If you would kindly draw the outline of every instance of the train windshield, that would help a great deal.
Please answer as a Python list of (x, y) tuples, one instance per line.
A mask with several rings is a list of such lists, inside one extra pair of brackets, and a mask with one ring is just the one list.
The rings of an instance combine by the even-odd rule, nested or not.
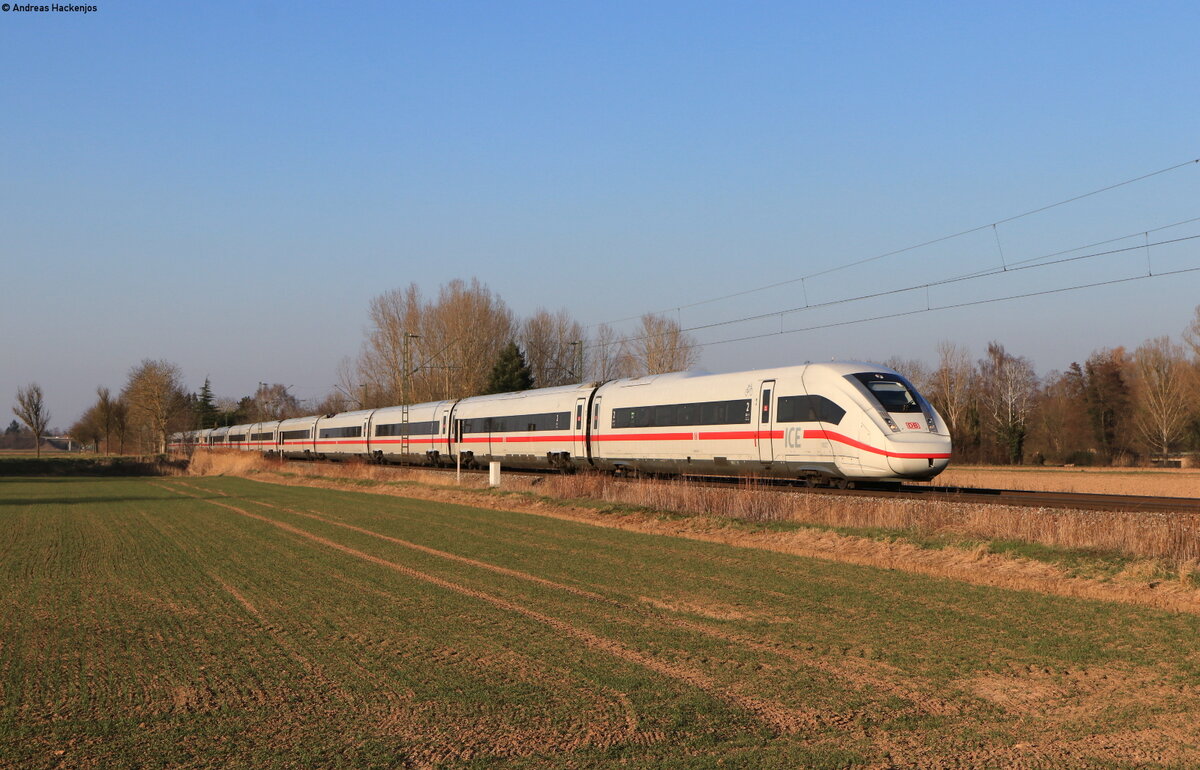
[(851, 375), (861, 383), (888, 413), (919, 413), (924, 412), (920, 398), (908, 383), (898, 376), (879, 372), (870, 372)]

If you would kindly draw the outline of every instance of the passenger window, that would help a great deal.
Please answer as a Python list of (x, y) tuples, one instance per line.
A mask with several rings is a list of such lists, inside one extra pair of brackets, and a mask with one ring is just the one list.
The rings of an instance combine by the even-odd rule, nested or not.
[(770, 407), (771, 389), (764, 389), (762, 392), (762, 423), (770, 423)]

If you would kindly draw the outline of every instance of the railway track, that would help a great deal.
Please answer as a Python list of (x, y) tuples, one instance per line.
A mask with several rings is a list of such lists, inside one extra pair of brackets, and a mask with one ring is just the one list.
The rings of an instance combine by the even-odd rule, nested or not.
[(1006, 505), (1010, 506), (1105, 511), (1123, 511), (1153, 513), (1187, 513), (1200, 514), (1200, 499), (1145, 496), (1055, 492), (957, 487), (924, 487), (913, 485), (902, 485), (899, 490), (812, 490), (842, 494), (881, 495), (914, 499)]
[[(810, 487), (800, 481), (783, 479), (703, 476), (684, 476), (680, 477), (657, 477), (661, 480), (683, 479), (689, 482), (717, 486), (762, 487), (776, 490), (789, 489), (823, 495), (850, 495), (864, 497), (881, 497), (964, 503), (977, 503), (1025, 507), (1104, 511), (1123, 511), (1149, 513), (1179, 513), (1200, 514), (1200, 498), (1191, 498), (1058, 492), (903, 484), (898, 485), (858, 484), (850, 488)], [(524, 469), (504, 471), (505, 477), (522, 476), (536, 477), (561, 472), (556, 470), (536, 471)], [(429, 466), (394, 466), (399, 467), (418, 467), (422, 470), (455, 473), (455, 468), (436, 468)], [(487, 470), (463, 469), (463, 474), (486, 474)], [(318, 461), (306, 460), (296, 462), (315, 462), (337, 464), (336, 461)]]
[[(1028, 507), (1105, 511), (1123, 511), (1153, 513), (1200, 513), (1200, 499), (1194, 498), (1078, 493), (904, 484), (856, 484), (846, 488), (824, 487), (809, 487), (798, 481), (775, 479), (754, 479), (753, 484), (764, 487), (781, 488), (795, 487), (816, 494), (898, 498), (965, 503), (976, 503)], [(747, 479), (735, 477), (724, 478), (688, 476), (693, 482), (747, 486)]]

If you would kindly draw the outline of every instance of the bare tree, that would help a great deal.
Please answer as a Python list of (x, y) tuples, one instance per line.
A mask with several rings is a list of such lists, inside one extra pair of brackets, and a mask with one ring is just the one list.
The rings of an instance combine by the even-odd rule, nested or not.
[(93, 404), (68, 430), (68, 435), (85, 447), (92, 446), (98, 449), (100, 442), (104, 437), (104, 433), (98, 405)]
[(1094, 351), (1081, 367), (1075, 362), (1068, 369), (1067, 374), (1078, 381), (1095, 441), (1100, 454), (1109, 462), (1118, 462), (1131, 451), (1130, 440), (1137, 432), (1132, 422), (1134, 409), (1130, 384), (1133, 378), (1133, 363), (1123, 347), (1119, 347)]
[(473, 278), (470, 284), (457, 279), (442, 287), (436, 303), (426, 313), (427, 323), (423, 325), (423, 355), (419, 362), (434, 398), (457, 398), (481, 393), (485, 388), (493, 365), (502, 350), (516, 335), (516, 324), (511, 312), (501, 299)]
[(167, 439), (177, 419), (186, 414), (186, 394), (181, 384), (182, 376), (178, 366), (166, 361), (145, 359), (131, 371), (120, 398), (128, 404), (131, 421), (140, 435), (144, 448), (151, 448), (160, 454), (165, 452)]
[(625, 342), (612, 327), (606, 324), (600, 324), (587, 344), (585, 359), (587, 379), (602, 382), (630, 375), (624, 368), (629, 359), (625, 354)]
[(278, 383), (259, 383), (254, 398), (256, 421), (269, 421), (286, 419), (303, 415), (303, 411), (294, 395), (288, 392), (288, 386)]
[(1153, 453), (1166, 454), (1183, 433), (1189, 416), (1188, 381), (1189, 369), (1186, 364), (1183, 348), (1163, 336), (1147, 341), (1134, 351), (1135, 424)]
[(973, 402), (972, 383), (976, 370), (967, 350), (949, 341), (942, 340), (937, 346), (939, 365), (930, 377), (928, 396), (947, 423), (951, 435), (957, 441), (960, 435), (965, 432), (967, 414)]
[(343, 404), (344, 408), (337, 411), (344, 411), (351, 409), (363, 408), (367, 400), (365, 397), (367, 388), (360, 379), (359, 373), (362, 366), (361, 354), (359, 359), (355, 360), (347, 356), (342, 358), (336, 370), (336, 380), (332, 390), (344, 397), (344, 401), (335, 402), (327, 398), (332, 405)]
[(544, 309), (540, 309), (521, 325), (520, 339), (526, 360), (532, 372), (536, 387), (550, 387), (583, 381), (583, 328), (564, 308), (553, 314)]
[(999, 342), (990, 342), (987, 349), (987, 357), (980, 362), (980, 395), (989, 417), (991, 429), (1004, 451), (1008, 462), (1018, 465), (1022, 460), (1025, 440), (1028, 429), (1028, 420), (1037, 387), (1037, 377), (1030, 362), (1026, 359), (1008, 354)]
[(351, 399), (344, 393), (335, 387), (320, 400), (314, 410), (318, 414), (335, 414), (347, 411), (353, 408)]
[(628, 341), (625, 348), (626, 367), (632, 376), (656, 374), (686, 370), (698, 362), (699, 354), (695, 341), (683, 331), (675, 320), (656, 314), (642, 315), (640, 328)]
[(1090, 449), (1091, 434), (1084, 396), (1079, 378), (1070, 373), (1052, 372), (1043, 379), (1043, 385), (1039, 390), (1030, 419), (1030, 435), (1027, 444), (1034, 446), (1045, 456), (1062, 461), (1076, 453)]
[(14, 413), (29, 429), (34, 434), (36, 452), (36, 456), (40, 458), (41, 440), (49, 423), (50, 415), (44, 404), (43, 393), (38, 383), (31, 383), (23, 388), (18, 388), (17, 397), (17, 404), (13, 408)]
[(929, 390), (933, 375), (925, 363), (919, 360), (902, 358), (897, 356), (893, 356), (884, 361), (884, 365), (895, 370), (904, 376), (922, 395), (926, 395)]
[[(426, 308), (418, 286), (414, 282), (404, 289), (392, 289), (372, 299), (369, 310), (369, 316), (372, 326), (363, 345), (350, 392), (357, 392), (356, 398), (366, 407), (393, 405), (421, 399), (408, 392), (413, 373), (415, 344), (422, 336), (422, 323)], [(349, 380), (348, 371), (343, 371), (342, 377)]]
[(129, 422), (128, 418), (129, 410), (127, 402), (118, 397), (112, 401), (111, 408), (111, 428), (118, 440), (118, 454), (124, 454), (125, 450), (125, 444), (129, 428)]
[(371, 302), (371, 327), (354, 371), (354, 389), (348, 389), (365, 407), (470, 396), (481, 392), (499, 352), (515, 336), (516, 326), (512, 313), (502, 301), (475, 278), (470, 283), (455, 279), (441, 288), (435, 302), (424, 301), (416, 285), (386, 293)]
[(112, 399), (110, 391), (107, 387), (101, 386), (97, 388), (97, 401), (95, 407), (97, 425), (103, 437), (104, 447), (104, 452), (107, 456), (110, 451), (110, 443), (111, 435), (116, 427), (117, 414), (118, 410), (117, 402)]
[(1184, 342), (1191, 348), (1194, 360), (1200, 361), (1200, 304), (1194, 309), (1193, 319), (1183, 333)]

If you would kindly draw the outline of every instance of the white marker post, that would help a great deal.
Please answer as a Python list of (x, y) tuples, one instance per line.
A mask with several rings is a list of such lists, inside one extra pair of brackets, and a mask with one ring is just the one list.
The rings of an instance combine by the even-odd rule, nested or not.
[(501, 463), (498, 461), (491, 461), (489, 464), (489, 486), (495, 488), (500, 486), (501, 482)]

